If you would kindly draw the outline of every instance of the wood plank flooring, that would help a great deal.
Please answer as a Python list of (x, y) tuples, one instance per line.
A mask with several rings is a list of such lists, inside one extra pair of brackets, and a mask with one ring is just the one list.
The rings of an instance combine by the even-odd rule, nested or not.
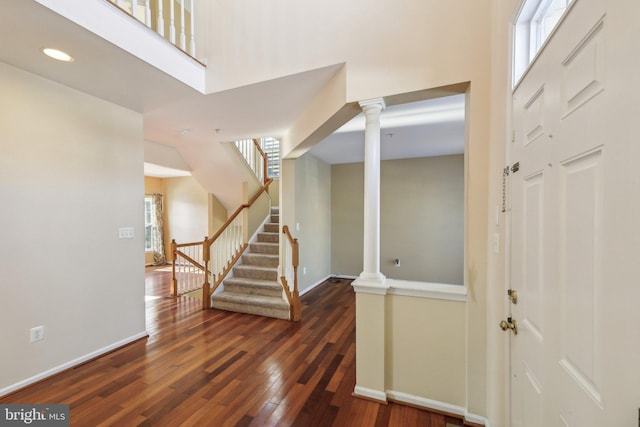
[(146, 282), (147, 298), (147, 329), (150, 336), (99, 358), (0, 399), (0, 403), (70, 403), (72, 426), (397, 426), (421, 426), (430, 427), (463, 426), (462, 422), (455, 418), (393, 403), (386, 405), (352, 397), (355, 379), (355, 296), (348, 280), (323, 284), (302, 297), (303, 321), (295, 323), (251, 315), (212, 310), (201, 311), (200, 300), (187, 297), (168, 298), (170, 273), (161, 269), (148, 269)]

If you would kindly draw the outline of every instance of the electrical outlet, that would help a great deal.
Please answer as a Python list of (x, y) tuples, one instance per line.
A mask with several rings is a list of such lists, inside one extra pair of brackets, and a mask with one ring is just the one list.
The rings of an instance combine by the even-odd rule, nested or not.
[(38, 341), (43, 340), (44, 336), (44, 328), (41, 324), (40, 326), (37, 326), (30, 329), (30, 342), (32, 343)]

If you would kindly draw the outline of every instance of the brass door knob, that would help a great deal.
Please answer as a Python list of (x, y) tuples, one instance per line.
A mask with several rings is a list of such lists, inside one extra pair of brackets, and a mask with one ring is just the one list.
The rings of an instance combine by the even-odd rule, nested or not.
[(510, 317), (508, 317), (506, 321), (502, 320), (499, 325), (502, 330), (506, 331), (510, 329), (513, 331), (514, 335), (517, 335), (518, 331), (517, 322)]

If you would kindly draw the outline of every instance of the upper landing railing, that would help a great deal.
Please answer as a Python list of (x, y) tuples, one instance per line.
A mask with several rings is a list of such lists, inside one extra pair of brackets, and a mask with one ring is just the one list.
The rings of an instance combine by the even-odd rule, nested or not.
[(115, 5), (158, 33), (167, 40), (194, 58), (196, 57), (195, 22), (194, 0), (107, 0)]

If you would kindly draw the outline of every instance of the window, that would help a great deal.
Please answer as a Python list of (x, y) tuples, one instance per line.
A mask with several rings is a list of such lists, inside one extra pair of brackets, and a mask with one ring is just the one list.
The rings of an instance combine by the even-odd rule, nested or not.
[(515, 85), (524, 74), (529, 65), (534, 59), (561, 20), (565, 13), (576, 0), (524, 0), (515, 22), (514, 27), (514, 49), (513, 84)]
[(145, 232), (145, 251), (153, 251), (153, 228), (156, 216), (154, 207), (153, 198), (150, 196), (145, 196), (144, 202)]
[(261, 139), (262, 148), (267, 156), (267, 178), (279, 178), (280, 158), (279, 140), (275, 138), (271, 137), (265, 137)]

